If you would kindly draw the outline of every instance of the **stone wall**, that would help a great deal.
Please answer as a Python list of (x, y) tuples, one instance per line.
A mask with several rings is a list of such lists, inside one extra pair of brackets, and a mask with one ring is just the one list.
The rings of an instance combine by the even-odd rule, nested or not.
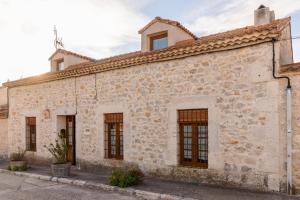
[(6, 159), (8, 156), (8, 146), (7, 142), (8, 142), (7, 138), (8, 134), (7, 129), (8, 131), (8, 119), (0, 119), (0, 160), (2, 159)]
[[(296, 192), (299, 193), (300, 183), (300, 133), (300, 100), (299, 102), (300, 96), (300, 74), (290, 74), (292, 87), (292, 135), (293, 133), (292, 142), (293, 140), (292, 147), (292, 167), (293, 171), (292, 172), (293, 176), (293, 180), (294, 186), (297, 188)], [(286, 153), (286, 148), (284, 152)]]
[(293, 63), (293, 53), (292, 44), (292, 40), (288, 39), (291, 37), (291, 26), (287, 26), (282, 32), (281, 35), (280, 40), (280, 65), (290, 64)]
[(8, 133), (8, 125), (7, 112), (3, 110), (1, 110), (2, 109), (7, 107), (7, 88), (3, 87), (0, 87), (0, 154), (0, 159), (4, 159), (8, 157), (8, 143), (7, 145), (8, 139), (7, 141)]
[(1, 87), (0, 85), (0, 105), (6, 105), (7, 103), (7, 88), (5, 87)]
[[(280, 129), (281, 115), (285, 112), (280, 105), (284, 100), (281, 94), (283, 86), (280, 81), (272, 79), (272, 46), (270, 42), (259, 45), (228, 51), (207, 54), (181, 59), (138, 66), (91, 75), (22, 87), (11, 88), (9, 92), (10, 103), (9, 130), (9, 152), (19, 147), (25, 147), (25, 117), (37, 116), (37, 151), (31, 155), (42, 158), (49, 158), (49, 154), (43, 145), (48, 144), (56, 138), (58, 116), (69, 115), (76, 115), (76, 145), (77, 165), (83, 165), (87, 163), (115, 166), (127, 163), (136, 163), (147, 173), (180, 180), (227, 184), (263, 190), (284, 190), (283, 186), (285, 182), (284, 157), (282, 140), (285, 131)], [(208, 169), (189, 168), (179, 166), (179, 157), (178, 134), (176, 118), (176, 110), (185, 108), (209, 108), (209, 142)], [(104, 159), (104, 152), (103, 113), (124, 112), (124, 161), (117, 161)], [(50, 117), (45, 118), (44, 110), (50, 110)], [(277, 62), (279, 57), (277, 53)]]

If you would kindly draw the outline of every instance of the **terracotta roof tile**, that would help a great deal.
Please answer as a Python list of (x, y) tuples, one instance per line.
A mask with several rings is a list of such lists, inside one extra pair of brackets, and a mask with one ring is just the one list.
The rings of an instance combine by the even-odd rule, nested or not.
[(71, 70), (75, 69), (79, 67), (84, 67), (91, 63), (94, 63), (90, 61), (86, 61), (88, 62), (77, 63), (77, 64), (70, 65), (63, 70)]
[(285, 18), (283, 19), (276, 20), (269, 24), (258, 26), (250, 26), (225, 32), (202, 37), (201, 37), (196, 40), (187, 40), (176, 43), (175, 45), (164, 49), (148, 52), (143, 52), (139, 51), (103, 59), (88, 63), (76, 65), (69, 69), (59, 72), (51, 72), (38, 76), (30, 77), (2, 84), (7, 87), (14, 87), (24, 85), (34, 84), (67, 78), (80, 76), (112, 70), (149, 63), (169, 60), (207, 53), (227, 50), (271, 41), (274, 37), (275, 39), (280, 38), (281, 30), (290, 23), (290, 18)]
[(195, 42), (195, 40), (193, 39), (186, 39), (188, 40), (184, 40), (176, 42), (175, 46), (177, 47), (189, 45), (193, 45)]
[(164, 19), (160, 17), (156, 16), (158, 17), (156, 17), (144, 27), (140, 30), (137, 32), (141, 34), (142, 33), (153, 24), (157, 22), (159, 22), (171, 25), (176, 26), (181, 29), (185, 32), (187, 33), (195, 39), (197, 39), (197, 36), (196, 36), (190, 31), (185, 27), (182, 25), (177, 21), (172, 20), (168, 19)]
[(87, 60), (91, 61), (95, 61), (95, 59), (85, 56), (79, 54), (74, 52), (63, 49), (57, 49), (49, 58), (48, 60), (50, 60), (58, 53), (66, 54), (67, 55), (71, 55)]
[[(134, 52), (133, 52), (122, 54), (115, 56), (110, 57), (96, 60), (95, 62), (98, 64), (108, 62), (115, 61), (136, 56), (140, 55), (141, 54), (143, 53), (140, 51), (136, 51)], [(65, 69), (68, 70), (72, 70), (77, 69), (82, 67), (86, 67), (94, 64), (95, 63), (87, 62), (85, 63), (81, 63), (69, 66), (69, 67)]]
[(241, 28), (236, 29), (224, 32), (201, 37), (197, 40), (198, 43), (207, 42), (212, 42), (220, 40), (229, 39), (236, 37), (240, 37), (245, 35), (249, 35), (257, 32), (268, 31), (269, 31), (268, 34), (272, 33), (279, 32), (287, 25), (290, 23), (291, 18), (289, 17), (286, 18), (275, 20), (271, 23), (263, 25), (255, 26), (248, 26)]
[(300, 62), (296, 62), (298, 63), (294, 63), (283, 65), (280, 67), (280, 73), (296, 73), (300, 72)]

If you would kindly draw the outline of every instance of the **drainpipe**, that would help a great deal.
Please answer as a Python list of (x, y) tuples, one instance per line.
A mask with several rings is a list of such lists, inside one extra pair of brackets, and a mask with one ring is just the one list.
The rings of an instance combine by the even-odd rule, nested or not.
[(291, 123), (292, 117), (292, 111), (291, 100), (292, 90), (290, 82), (290, 78), (287, 76), (276, 76), (275, 73), (275, 43), (276, 39), (273, 38), (272, 40), (273, 56), (272, 60), (273, 64), (273, 75), (274, 79), (287, 79), (287, 86), (286, 90), (287, 106), (287, 131), (287, 192), (290, 196), (292, 193), (292, 168), (292, 127)]

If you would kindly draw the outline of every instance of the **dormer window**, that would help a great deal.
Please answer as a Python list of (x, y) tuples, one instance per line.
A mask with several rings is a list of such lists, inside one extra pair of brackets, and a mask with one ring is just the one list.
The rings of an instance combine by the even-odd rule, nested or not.
[(48, 60), (50, 61), (51, 68), (51, 72), (64, 71), (62, 70), (71, 69), (68, 67), (70, 67), (81, 64), (81, 63), (94, 62), (95, 62), (95, 59), (69, 51), (68, 51), (64, 49), (57, 49), (50, 57)]
[(58, 60), (57, 63), (57, 70), (60, 71), (64, 70), (65, 69), (64, 64), (64, 60), (62, 59), (63, 60)]
[(153, 50), (157, 50), (162, 49), (168, 47), (168, 33), (166, 32), (162, 32), (164, 33), (155, 34), (151, 36), (150, 37), (150, 48), (151, 52)]
[(162, 49), (176, 45), (177, 42), (179, 42), (187, 40), (195, 40), (199, 39), (186, 28), (178, 22), (173, 20), (165, 19), (164, 19), (160, 17), (155, 17), (155, 19), (154, 19), (141, 29), (139, 30), (139, 34), (141, 34), (141, 52), (145, 52)]

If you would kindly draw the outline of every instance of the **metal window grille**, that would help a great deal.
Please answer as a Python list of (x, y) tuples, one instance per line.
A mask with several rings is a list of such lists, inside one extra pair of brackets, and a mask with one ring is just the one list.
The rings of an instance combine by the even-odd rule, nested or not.
[(26, 150), (31, 151), (36, 151), (36, 117), (26, 117)]
[(180, 139), (180, 163), (185, 166), (191, 166), (203, 168), (208, 168), (208, 109), (189, 109), (187, 110), (178, 110), (178, 119)]
[(123, 159), (124, 150), (123, 149), (123, 113), (110, 113), (104, 115), (105, 119), (105, 157), (108, 158), (119, 159)]

